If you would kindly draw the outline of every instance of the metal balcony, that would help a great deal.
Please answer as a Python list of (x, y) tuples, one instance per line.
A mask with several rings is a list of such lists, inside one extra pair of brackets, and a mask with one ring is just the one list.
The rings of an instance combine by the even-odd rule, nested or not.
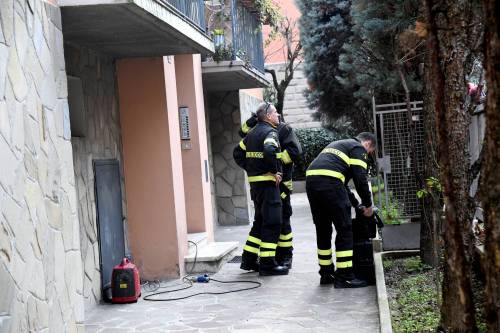
[[(228, 25), (224, 25), (224, 36), (220, 40), (213, 38), (216, 43), (215, 48), (216, 53), (213, 59), (208, 58), (202, 63), (204, 87), (207, 91), (229, 91), (234, 90), (266, 87), (270, 84), (265, 77), (264, 70), (264, 57), (262, 32), (260, 20), (256, 13), (252, 11), (252, 7), (249, 1), (235, 0), (230, 0), (231, 7), (226, 9), (225, 15), (230, 16), (230, 21)], [(223, 56), (216, 57), (222, 48), (224, 50)], [(211, 29), (216, 28), (221, 31), (220, 27), (208, 27)]]
[(196, 25), (205, 33), (206, 28), (205, 23), (205, 17), (204, 13), (205, 8), (203, 0), (162, 0), (169, 4), (190, 20)]
[(69, 42), (91, 48), (118, 58), (123, 57), (135, 57), (158, 56), (182, 54), (210, 54), (214, 52), (213, 41), (207, 36), (204, 20), (204, 4), (202, 0), (59, 0), (57, 4), (61, 7), (62, 27), (65, 42)]
[(255, 14), (251, 13), (250, 9), (237, 0), (232, 0), (232, 8), (231, 12), (232, 22), (232, 41), (234, 55), (242, 54), (246, 56), (254, 68), (255, 68), (264, 74), (264, 61), (263, 44), (261, 24)]

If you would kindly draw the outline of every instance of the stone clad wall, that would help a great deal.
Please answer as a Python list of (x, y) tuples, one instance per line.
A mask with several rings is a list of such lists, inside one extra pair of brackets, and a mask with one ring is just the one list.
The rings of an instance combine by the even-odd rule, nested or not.
[[(290, 124), (295, 128), (314, 128), (321, 127), (321, 122), (314, 120), (311, 116), (314, 111), (307, 106), (306, 98), (304, 97), (303, 92), (307, 87), (307, 80), (304, 75), (303, 70), (303, 66), (302, 64), (294, 71), (294, 77), (287, 89), (285, 93), (285, 98), (283, 111), (286, 122)], [(281, 80), (284, 76), (284, 63), (278, 63), (276, 64), (266, 64), (266, 68), (275, 69), (277, 74), (278, 80)], [(269, 80), (272, 81), (271, 75), (267, 74)]]
[(48, 331), (53, 332), (74, 332), (84, 320), (83, 289), (80, 243), (67, 94), (67, 87), (60, 13), (59, 9), (42, 1), (26, 1), (0, 0), (0, 243), (0, 332)]
[[(85, 136), (72, 138), (75, 177), (76, 181), (80, 227), (81, 258), (84, 270), (84, 286), (85, 310), (89, 309), (99, 302), (101, 298), (101, 284), (96, 205), (93, 161), (100, 159), (115, 159), (119, 160), (122, 183), (123, 208), (125, 211), (125, 194), (122, 159), (122, 149), (119, 110), (115, 86), (115, 67), (113, 59), (99, 54), (86, 48), (79, 48), (65, 44), (65, 53), (67, 74), (74, 77), (80, 78), (84, 97), (86, 131)], [(127, 216), (124, 210), (123, 216)]]
[(260, 100), (244, 93), (231, 92), (227, 94), (222, 93), (210, 95), (208, 100), (209, 106), (208, 110), (210, 122), (210, 142), (212, 159), (212, 188), (214, 189), (218, 220), (220, 225), (248, 224), (253, 217), (248, 208), (250, 197), (247, 189), (245, 172), (233, 160), (233, 149), (241, 139), (238, 133), (242, 119), (246, 120), (252, 111), (256, 110)]
[(244, 171), (236, 165), (232, 157), (232, 153), (235, 146), (239, 141), (238, 129), (240, 125), (239, 106), (238, 92), (232, 92), (227, 95), (221, 94), (215, 94), (210, 96), (209, 101), (210, 130), (212, 159), (213, 165), (213, 187), (215, 190), (215, 199), (217, 210), (218, 221), (220, 225), (243, 224), (248, 223), (248, 211), (246, 208), (246, 191), (244, 186)]

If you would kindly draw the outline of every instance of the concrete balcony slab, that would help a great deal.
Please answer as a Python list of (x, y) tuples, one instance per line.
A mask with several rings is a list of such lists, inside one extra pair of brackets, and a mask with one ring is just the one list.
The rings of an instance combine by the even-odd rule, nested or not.
[(266, 78), (264, 74), (252, 67), (247, 66), (244, 61), (237, 60), (231, 61), (211, 62), (207, 61), (202, 63), (203, 86), (205, 90), (210, 92), (223, 91), (235, 91), (241, 89), (262, 88), (267, 87), (270, 83)]
[(59, 0), (59, 5), (61, 9), (63, 36), (65, 41), (88, 47), (116, 57), (141, 57), (186, 54), (210, 54), (214, 52), (213, 42), (200, 28), (169, 5), (159, 0)]

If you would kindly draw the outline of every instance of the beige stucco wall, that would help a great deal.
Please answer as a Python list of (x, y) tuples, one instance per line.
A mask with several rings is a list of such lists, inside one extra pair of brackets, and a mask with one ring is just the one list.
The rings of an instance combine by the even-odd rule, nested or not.
[(25, 1), (1, 0), (0, 5), (0, 222), (0, 331), (18, 333), (31, 331), (74, 332), (84, 320), (82, 269), (79, 230), (67, 95), (67, 88), (60, 15), (59, 9), (41, 1)]
[[(115, 80), (115, 67), (113, 59), (83, 47), (79, 48), (65, 44), (65, 54), (67, 74), (79, 78), (81, 82), (84, 98), (86, 132), (84, 136), (72, 138), (74, 169), (77, 188), (78, 208), (78, 213), (80, 224), (80, 241), (83, 270), (85, 307), (86, 311), (91, 308), (101, 300), (101, 283), (97, 220), (93, 161), (101, 159), (117, 159), (120, 164), (122, 178), (123, 216), (126, 216), (125, 190), (123, 180), (123, 168), (121, 146), (121, 133), (119, 119), (119, 112)], [(77, 111), (70, 109), (70, 113)]]
[(255, 88), (253, 89), (241, 89), (240, 92), (254, 97), (260, 100), (263, 100), (263, 88)]
[(213, 241), (213, 229), (212, 206), (210, 191), (210, 185), (208, 177), (208, 159), (207, 134), (205, 122), (205, 115), (201, 68), (201, 55), (180, 55), (175, 57), (176, 77), (181, 79), (177, 80), (177, 95), (179, 107), (184, 106), (189, 107), (190, 140), (184, 140), (182, 154), (182, 159), (186, 205), (187, 229), (189, 233), (206, 232), (209, 241)]
[(117, 69), (124, 162), (125, 185), (127, 196), (128, 225), (130, 250), (145, 280), (178, 276), (184, 272), (184, 257), (187, 251), (187, 235), (182, 160), (180, 144), (175, 64), (174, 57), (146, 58), (122, 59), (117, 61)]

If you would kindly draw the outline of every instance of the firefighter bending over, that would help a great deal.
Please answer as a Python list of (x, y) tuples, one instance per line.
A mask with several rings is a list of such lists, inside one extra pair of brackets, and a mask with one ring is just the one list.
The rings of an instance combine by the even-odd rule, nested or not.
[(239, 144), (235, 149), (233, 154), (236, 162), (239, 166), (246, 170), (250, 187), (251, 197), (254, 203), (255, 211), (255, 219), (246, 244), (243, 251), (241, 268), (245, 270), (258, 270), (260, 275), (288, 275), (288, 268), (278, 265), (276, 261), (276, 252), (281, 226), (281, 201), (279, 187), (281, 180), (281, 163), (277, 154), (281, 153), (276, 127), (279, 123), (278, 113), (273, 105), (269, 103), (262, 103), (257, 110), (258, 123)]
[[(371, 196), (369, 189), (367, 177), (367, 155), (375, 151), (376, 137), (370, 133), (364, 132), (359, 134), (357, 138), (341, 140), (330, 143), (316, 158), (310, 165), (306, 172), (306, 189), (316, 230), (317, 252), (320, 269), (319, 273), (321, 277), (320, 284), (334, 284), (334, 288), (354, 288), (367, 286), (366, 282), (355, 278), (352, 267), (353, 247), (353, 238), (351, 216), (351, 205), (349, 201), (348, 192), (345, 185), (352, 179), (364, 207), (363, 215), (368, 216), (373, 215)], [(336, 230), (335, 248), (336, 258), (336, 272), (333, 265), (331, 244), (332, 232), (332, 221)]]

